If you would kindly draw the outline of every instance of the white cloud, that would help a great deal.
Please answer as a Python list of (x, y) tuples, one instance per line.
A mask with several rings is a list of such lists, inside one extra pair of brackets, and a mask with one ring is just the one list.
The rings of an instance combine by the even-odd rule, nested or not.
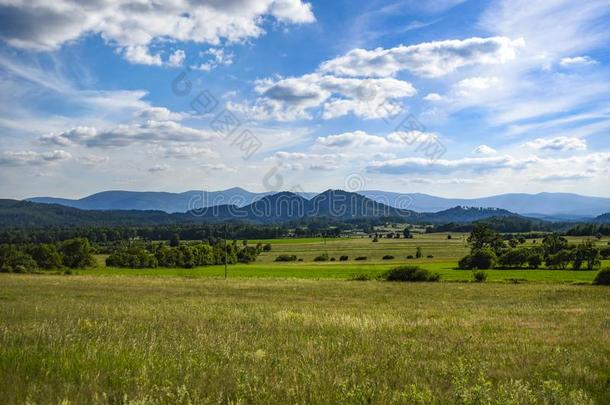
[(453, 160), (440, 159), (434, 160), (416, 157), (397, 159), (386, 161), (373, 161), (366, 167), (369, 172), (389, 174), (428, 173), (448, 173), (460, 171), (469, 171), (482, 172), (493, 171), (503, 169), (520, 169), (524, 168), (529, 164), (535, 161), (535, 159), (516, 159), (509, 156), (500, 156), (496, 157), (464, 158)]
[(473, 151), (474, 154), (483, 155), (488, 156), (497, 154), (496, 150), (486, 145), (481, 145), (476, 148)]
[(558, 174), (543, 176), (534, 179), (532, 180), (543, 182), (557, 182), (572, 181), (585, 180), (590, 179), (596, 177), (590, 173), (566, 174), (562, 174)]
[(50, 152), (20, 151), (5, 151), (0, 153), (0, 166), (31, 166), (40, 165), (67, 160), (72, 157), (70, 153), (62, 150), (55, 150)]
[(66, 145), (81, 144), (89, 147), (100, 147), (104, 148), (125, 147), (137, 143), (176, 142), (204, 142), (220, 138), (216, 133), (188, 127), (172, 121), (151, 121), (143, 123), (138, 123), (118, 126), (107, 129), (98, 130), (90, 127), (79, 127), (56, 134), (44, 135), (39, 138), (39, 142)]
[(225, 52), (222, 48), (211, 48), (206, 51), (201, 53), (200, 56), (211, 56), (210, 60), (197, 66), (193, 67), (198, 70), (210, 71), (216, 67), (222, 65), (231, 65), (233, 62), (234, 54)]
[(169, 65), (175, 67), (181, 67), (186, 57), (186, 54), (184, 50), (179, 50), (178, 49), (174, 53), (170, 55), (168, 62)]
[(461, 80), (453, 86), (453, 91), (456, 97), (468, 97), (486, 90), (491, 88), (496, 85), (500, 82), (499, 78), (495, 77), (472, 77)]
[(191, 41), (198, 43), (218, 44), (222, 41), (237, 42), (263, 35), (264, 16), (271, 16), (281, 23), (292, 24), (314, 23), (315, 18), (310, 4), (297, 0), (235, 0), (225, 1), (207, 0), (201, 1), (177, 0), (161, 2), (146, 0), (139, 2), (124, 0), (96, 2), (58, 0), (50, 2), (45, 0), (13, 0), (0, 3), (0, 37), (13, 47), (35, 50), (54, 50), (89, 33), (98, 33), (107, 43), (117, 46), (130, 62), (157, 65), (162, 63), (160, 54), (150, 55), (150, 44), (160, 40)]
[(560, 65), (564, 67), (570, 67), (582, 65), (594, 65), (599, 63), (595, 60), (587, 56), (578, 56), (576, 57), (566, 57), (561, 59), (560, 61)]
[(522, 39), (511, 40), (505, 37), (494, 37), (490, 38), (473, 38), (462, 40), (449, 40), (424, 43), (408, 46), (403, 45), (388, 49), (378, 48), (373, 50), (355, 49), (340, 57), (324, 62), (320, 67), (320, 71), (343, 76), (386, 77), (392, 76), (401, 71), (407, 71), (423, 77), (439, 77), (450, 73), (462, 67), (483, 64), (500, 64), (514, 59), (519, 48), (525, 46)]
[(290, 121), (311, 118), (310, 110), (321, 108), (323, 119), (330, 119), (340, 117), (352, 113), (360, 118), (369, 119), (377, 119), (401, 112), (403, 108), (397, 100), (415, 95), (416, 91), (410, 83), (392, 78), (371, 79), (343, 78), (315, 73), (297, 77), (282, 78), (277, 80), (267, 79), (257, 81), (255, 89), (260, 96), (254, 104), (248, 105), (227, 103), (231, 109), (242, 112), (255, 119), (264, 120)]
[(564, 136), (547, 139), (539, 138), (524, 144), (525, 147), (532, 149), (538, 150), (561, 151), (582, 151), (587, 149), (587, 143), (585, 139), (569, 137), (562, 137)]
[(85, 155), (87, 156), (81, 156), (77, 158), (78, 162), (88, 166), (96, 166), (103, 165), (109, 162), (110, 158), (107, 156)]
[(436, 93), (430, 93), (423, 98), (424, 100), (433, 102), (442, 100), (442, 96), (440, 94)]
[(162, 107), (150, 107), (142, 110), (137, 114), (139, 118), (146, 120), (159, 121), (180, 121), (188, 117), (190, 115), (186, 113), (181, 113), (173, 112), (166, 108)]

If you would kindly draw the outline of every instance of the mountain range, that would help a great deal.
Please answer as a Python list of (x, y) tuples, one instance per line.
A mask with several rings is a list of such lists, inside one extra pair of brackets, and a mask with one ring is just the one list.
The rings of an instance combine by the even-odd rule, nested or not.
[(55, 204), (39, 203), (28, 201), (0, 200), (0, 227), (9, 228), (61, 226), (138, 226), (205, 223), (236, 220), (257, 223), (275, 224), (311, 218), (327, 218), (338, 221), (384, 218), (410, 223), (443, 224), (451, 222), (458, 223), (466, 223), (494, 217), (520, 217), (506, 210), (493, 208), (489, 209), (457, 207), (434, 213), (420, 213), (412, 210), (396, 208), (373, 200), (360, 194), (336, 190), (328, 190), (309, 199), (291, 192), (284, 192), (267, 195), (247, 205), (224, 204), (190, 210), (184, 213), (168, 213), (158, 210), (87, 210)]
[[(358, 191), (358, 193), (372, 200), (391, 207), (419, 212), (440, 212), (457, 206), (504, 209), (519, 214), (552, 221), (581, 220), (588, 220), (600, 215), (610, 212), (610, 198), (584, 196), (570, 193), (545, 193), (533, 194), (513, 193), (473, 199), (459, 199), (438, 197), (420, 193), (400, 193), (375, 190)], [(154, 192), (112, 191), (101, 192), (79, 199), (69, 199), (49, 197), (39, 197), (29, 198), (28, 201), (51, 204), (55, 204), (87, 210), (156, 210), (171, 213), (183, 213), (191, 210), (222, 205), (244, 207), (271, 195), (278, 194), (274, 192), (255, 193), (239, 188), (232, 188), (227, 190), (217, 191), (189, 191), (181, 193)], [(314, 198), (318, 193), (295, 193), (307, 200)]]

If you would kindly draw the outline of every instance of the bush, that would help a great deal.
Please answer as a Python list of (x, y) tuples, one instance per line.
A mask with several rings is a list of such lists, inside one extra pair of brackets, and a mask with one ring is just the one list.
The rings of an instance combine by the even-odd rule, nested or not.
[(13, 268), (9, 265), (5, 263), (0, 268), (0, 273), (11, 273), (13, 272)]
[(328, 254), (325, 253), (320, 255), (314, 258), (314, 262), (318, 262), (329, 261), (329, 257)]
[(432, 255), (428, 255), (427, 258), (430, 259), (434, 258), (434, 256)]
[(423, 251), (421, 247), (417, 247), (416, 250), (416, 252), (415, 257), (419, 259), (419, 258), (423, 258), (423, 255), (424, 257)]
[(593, 284), (598, 285), (610, 285), (610, 268), (606, 268), (598, 272), (598, 273), (596, 277), (593, 282)]
[(303, 262), (303, 260), (304, 259), (300, 258), (299, 257), (298, 262)]
[(295, 255), (278, 255), (280, 256), (276, 257), (275, 262), (290, 262), (297, 261), (297, 256)]
[(492, 268), (495, 266), (497, 259), (496, 255), (490, 247), (486, 247), (481, 249), (473, 251), (471, 255), (471, 264), (473, 268), (484, 270)]
[(407, 259), (414, 259), (414, 256), (413, 255), (409, 255), (408, 254)]
[(263, 251), (266, 252), (270, 252), (272, 249), (272, 247), (270, 243), (268, 243), (263, 246)]
[(419, 282), (432, 282), (439, 281), (440, 277), (439, 273), (432, 273), (427, 270), (420, 268), (416, 266), (401, 266), (388, 271), (383, 276), (384, 279), (388, 281)]
[(348, 261), (349, 257), (345, 255), (341, 255), (339, 260), (342, 261)]
[(394, 258), (394, 256), (390, 255), (386, 255), (381, 259), (386, 260), (393, 260)]
[(367, 260), (367, 257), (365, 256), (358, 256), (360, 257), (356, 257), (355, 260), (358, 261), (363, 261)]
[(472, 259), (472, 255), (468, 255), (459, 260), (458, 264), (458, 268), (463, 269), (473, 269)]
[(473, 271), (473, 278), (475, 282), (477, 282), (482, 283), (486, 281), (488, 276), (486, 272), (481, 270), (476, 270), (478, 271)]
[(335, 257), (331, 257), (330, 260), (332, 262), (336, 261), (336, 258)]

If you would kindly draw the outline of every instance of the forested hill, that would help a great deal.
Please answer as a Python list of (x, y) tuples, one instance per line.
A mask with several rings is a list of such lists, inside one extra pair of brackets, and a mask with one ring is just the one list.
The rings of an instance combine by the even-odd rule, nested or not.
[(372, 200), (358, 194), (337, 190), (329, 190), (308, 200), (299, 195), (286, 192), (270, 195), (243, 207), (232, 205), (221, 205), (206, 209), (170, 214), (162, 211), (140, 210), (83, 210), (55, 204), (45, 204), (26, 201), (0, 200), (0, 228), (32, 228), (86, 226), (146, 226), (209, 223), (224, 221), (241, 221), (255, 223), (284, 223), (305, 218), (329, 218), (336, 221), (351, 221), (361, 219), (384, 218), (395, 222), (440, 224), (447, 223), (467, 223), (491, 217), (520, 217), (506, 210), (457, 207), (436, 213), (422, 213), (394, 208)]

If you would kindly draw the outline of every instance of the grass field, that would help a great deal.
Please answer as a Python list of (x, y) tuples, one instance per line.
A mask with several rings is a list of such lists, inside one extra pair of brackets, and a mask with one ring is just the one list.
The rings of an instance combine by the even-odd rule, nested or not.
[(205, 278), (0, 275), (0, 403), (347, 403), (545, 403), (549, 404), (610, 403), (610, 289), (604, 287), (542, 284), (477, 284), (443, 283), (413, 284), (319, 280), (242, 279), (222, 280)]
[[(120, 269), (104, 267), (104, 256), (98, 256), (98, 266), (68, 275), (38, 274), (0, 274), (0, 403), (232, 403), (345, 403), (576, 404), (610, 404), (610, 288), (589, 285), (597, 272), (542, 270), (488, 270), (488, 283), (472, 283), (472, 271), (456, 270), (457, 260), (468, 252), (463, 235), (418, 235), (413, 239), (381, 239), (375, 244), (369, 239), (289, 239), (261, 241), (272, 244), (272, 251), (262, 255), (256, 263), (229, 266), (229, 279), (224, 281), (224, 266), (212, 266), (193, 269)], [(442, 283), (403, 283), (347, 281), (356, 274), (366, 274), (374, 278), (394, 266), (409, 263), (440, 273)], [(348, 262), (313, 263), (313, 257), (326, 252), (331, 256), (350, 255)], [(278, 254), (296, 254), (304, 262), (274, 263)], [(434, 258), (405, 259), (419, 246)], [(356, 256), (368, 256), (365, 262), (353, 261)], [(381, 260), (386, 253), (397, 257), (393, 260)]]
[[(262, 253), (255, 263), (230, 265), (228, 275), (232, 278), (294, 278), (317, 279), (348, 279), (357, 274), (365, 274), (373, 278), (395, 266), (405, 264), (416, 265), (441, 274), (441, 279), (445, 281), (468, 281), (472, 279), (472, 271), (456, 270), (458, 260), (470, 252), (466, 242), (467, 235), (452, 233), (452, 239), (448, 239), (446, 234), (416, 234), (413, 239), (390, 239), (382, 238), (375, 242), (368, 238), (339, 238), (335, 239), (307, 238), (260, 240), (249, 240), (248, 244), (265, 243), (272, 244), (272, 251)], [(511, 270), (489, 270), (488, 275), (488, 282), (515, 282), (590, 283), (594, 278), (597, 272), (585, 271)], [(224, 266), (210, 266), (193, 269), (126, 269), (106, 268), (104, 264), (105, 256), (99, 256), (97, 268), (76, 272), (83, 275), (122, 276), (126, 275), (143, 276), (163, 276), (192, 278), (224, 276)], [(314, 258), (324, 252), (338, 260), (340, 256), (347, 255), (350, 259), (345, 262), (313, 262)], [(291, 263), (278, 263), (273, 261), (280, 254), (296, 255), (304, 261)], [(406, 259), (410, 255), (415, 255), (416, 247), (421, 247), (425, 256), (421, 259)], [(596, 242), (601, 246), (608, 244), (609, 237)], [(357, 261), (353, 259), (360, 256), (368, 257), (366, 261)], [(570, 242), (577, 243), (585, 238), (571, 238)], [(395, 256), (393, 260), (382, 260), (385, 255)], [(610, 266), (610, 261), (605, 261), (603, 266)]]

